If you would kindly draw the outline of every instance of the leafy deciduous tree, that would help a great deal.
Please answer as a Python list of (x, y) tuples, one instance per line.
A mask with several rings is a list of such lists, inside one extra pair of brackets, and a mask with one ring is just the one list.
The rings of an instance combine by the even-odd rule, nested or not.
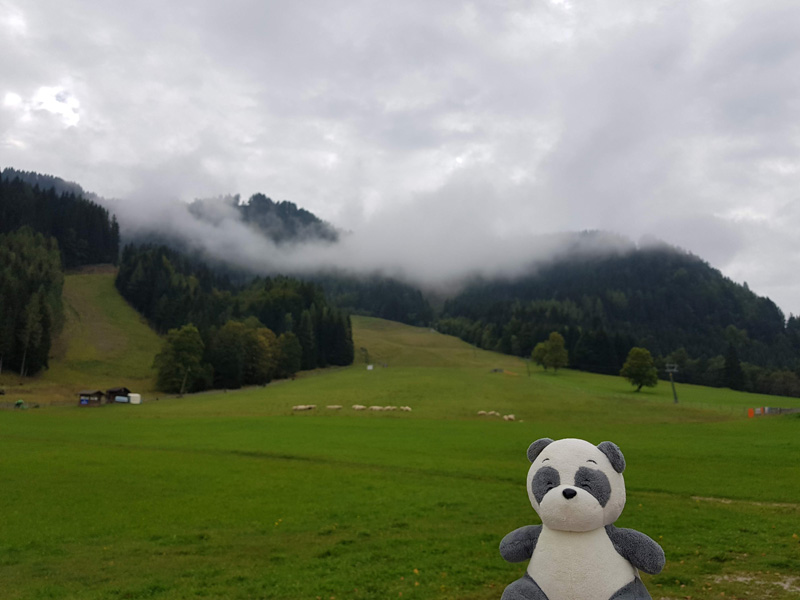
[(531, 359), (537, 364), (544, 367), (545, 369), (552, 368), (556, 371), (560, 368), (568, 366), (568, 352), (565, 347), (565, 341), (563, 336), (557, 332), (551, 332), (547, 341), (538, 343), (534, 348), (531, 354)]
[(619, 374), (627, 379), (631, 384), (637, 387), (636, 392), (640, 391), (643, 386), (653, 387), (657, 385), (657, 372), (652, 355), (646, 348), (634, 347), (630, 351), (624, 364)]
[(158, 388), (166, 392), (194, 391), (205, 388), (210, 378), (210, 368), (203, 363), (204, 345), (198, 329), (192, 325), (186, 325), (178, 329), (173, 329), (169, 331), (160, 352), (154, 359), (154, 367), (158, 370), (157, 379)]

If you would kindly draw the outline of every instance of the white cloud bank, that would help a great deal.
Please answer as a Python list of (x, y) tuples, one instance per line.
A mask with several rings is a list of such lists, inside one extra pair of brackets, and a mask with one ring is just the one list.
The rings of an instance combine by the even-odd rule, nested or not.
[[(658, 2), (409, 2), (397, 3), (282, 1), (100, 3), (76, 0), (39, 0), (29, 3), (0, 1), (0, 98), (0, 165), (59, 175), (102, 195), (124, 198), (130, 215), (157, 215), (169, 200), (261, 191), (277, 200), (287, 199), (354, 233), (341, 260), (360, 269), (374, 265), (439, 278), (451, 273), (505, 268), (530, 254), (531, 234), (602, 228), (636, 239), (650, 234), (695, 252), (731, 277), (772, 298), (787, 312), (800, 313), (800, 262), (798, 192), (800, 188), (800, 5), (792, 1)], [(243, 249), (257, 258), (271, 251), (257, 246)]]

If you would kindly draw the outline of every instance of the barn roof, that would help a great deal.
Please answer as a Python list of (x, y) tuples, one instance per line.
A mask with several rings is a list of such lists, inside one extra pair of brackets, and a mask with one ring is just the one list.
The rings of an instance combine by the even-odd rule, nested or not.
[(106, 393), (109, 395), (126, 395), (130, 394), (130, 390), (126, 387), (115, 387), (117, 388), (112, 388), (108, 389)]

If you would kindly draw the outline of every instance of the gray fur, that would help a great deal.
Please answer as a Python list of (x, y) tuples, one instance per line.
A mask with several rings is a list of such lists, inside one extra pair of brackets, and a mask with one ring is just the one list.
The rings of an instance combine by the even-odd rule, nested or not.
[(542, 529), (542, 525), (531, 525), (519, 528), (506, 535), (501, 541), (499, 549), (501, 556), (508, 562), (514, 563), (523, 561), (531, 558)]
[(665, 564), (665, 555), (660, 545), (643, 533), (632, 529), (618, 528), (613, 525), (607, 525), (605, 528), (616, 551), (635, 567), (649, 574), (657, 574), (662, 570)]
[(501, 597), (501, 600), (548, 600), (548, 598), (532, 578), (526, 573), (523, 577), (513, 582), (506, 587)]
[(585, 467), (580, 467), (576, 473), (574, 482), (575, 486), (585, 490), (595, 497), (601, 506), (605, 507), (609, 500), (612, 492), (611, 485), (607, 477), (602, 471)]
[(536, 458), (547, 445), (555, 441), (550, 438), (542, 438), (537, 440), (530, 445), (527, 451), (527, 457), (532, 464)]
[(608, 441), (603, 441), (596, 447), (607, 456), (616, 472), (621, 474), (624, 470), (626, 465), (624, 457), (618, 446), (612, 442)]
[(560, 485), (560, 473), (553, 467), (546, 466), (539, 469), (535, 474), (531, 482), (531, 490), (537, 502), (541, 504), (542, 500), (547, 492)]
[(610, 600), (652, 600), (650, 595), (641, 581), (637, 576), (633, 581), (614, 593)]

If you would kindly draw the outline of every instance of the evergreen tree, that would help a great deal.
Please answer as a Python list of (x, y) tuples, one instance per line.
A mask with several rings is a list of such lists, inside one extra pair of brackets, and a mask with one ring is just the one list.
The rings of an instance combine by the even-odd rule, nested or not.
[(744, 390), (745, 386), (745, 375), (740, 362), (738, 356), (735, 346), (731, 343), (725, 356), (724, 371), (725, 386), (733, 390)]
[(618, 359), (611, 339), (603, 329), (583, 332), (578, 340), (572, 353), (572, 366), (576, 369), (598, 373), (609, 374), (617, 373), (619, 369)]
[(247, 333), (247, 328), (242, 322), (229, 321), (219, 329), (213, 337), (206, 357), (214, 370), (214, 386), (223, 389), (237, 389), (241, 387), (244, 381), (245, 363), (245, 340)]
[(52, 338), (60, 329), (63, 322), (62, 295), (63, 277), (58, 246), (52, 238), (47, 239), (26, 226), (14, 232), (0, 235), (0, 321), (0, 369), (9, 368), (16, 370), (22, 375), (32, 375), (48, 365), (48, 356)]
[(279, 336), (277, 341), (279, 350), (278, 365), (278, 376), (281, 378), (294, 378), (294, 375), (300, 370), (302, 358), (302, 348), (295, 334), (291, 332), (284, 332)]
[(316, 342), (314, 332), (313, 322), (310, 311), (307, 309), (302, 312), (298, 328), (296, 333), (302, 349), (302, 356), (301, 365), (303, 370), (308, 370), (316, 367)]

